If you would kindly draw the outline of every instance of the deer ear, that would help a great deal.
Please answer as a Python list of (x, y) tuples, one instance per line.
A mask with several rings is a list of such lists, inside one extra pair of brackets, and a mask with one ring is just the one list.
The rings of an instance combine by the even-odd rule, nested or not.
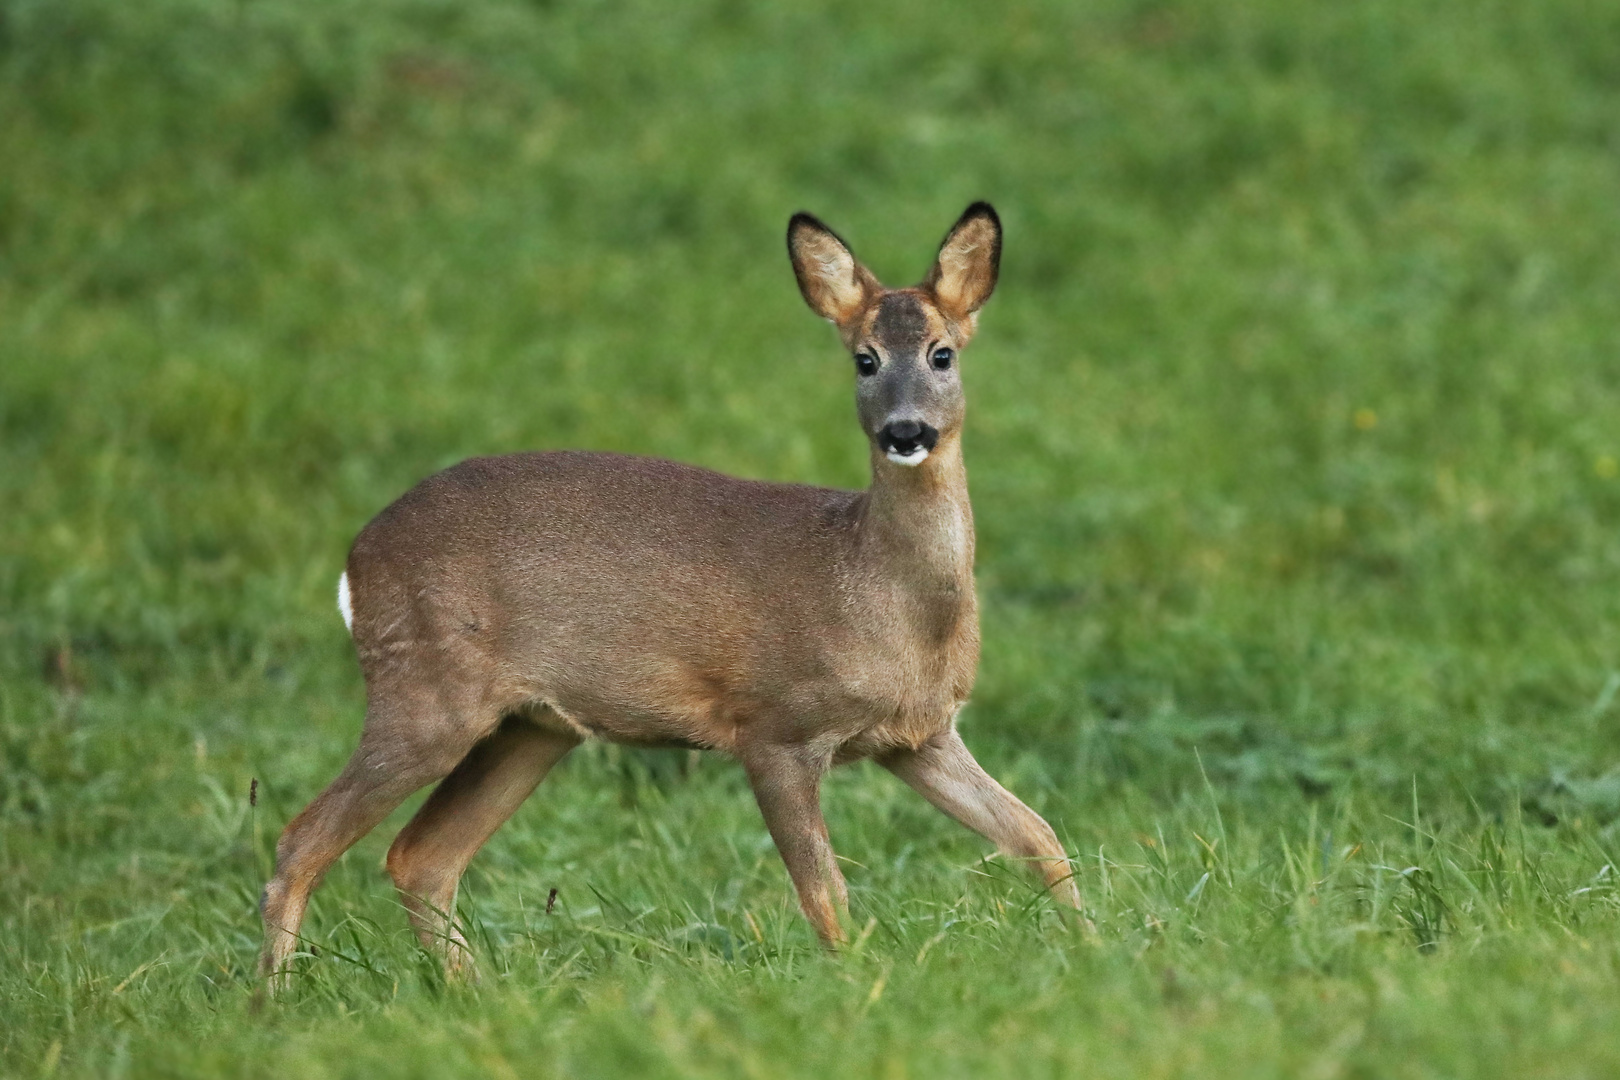
[(835, 233), (812, 215), (800, 211), (790, 219), (787, 236), (789, 253), (800, 290), (809, 307), (819, 315), (841, 326), (859, 314), (872, 294), (882, 288), (876, 278), (857, 261), (848, 247)]
[(991, 297), (998, 277), (1002, 235), (999, 217), (989, 203), (981, 201), (970, 205), (944, 239), (934, 265), (924, 284), (934, 295), (941, 309), (954, 318), (967, 319)]

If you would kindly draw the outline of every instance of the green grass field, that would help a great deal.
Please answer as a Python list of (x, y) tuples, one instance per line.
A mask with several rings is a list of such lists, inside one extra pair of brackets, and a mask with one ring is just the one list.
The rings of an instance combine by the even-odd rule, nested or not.
[[(440, 0), (0, 0), (0, 1074), (8, 1076), (604, 1076), (1609, 1077), (1620, 1071), (1620, 4), (1607, 2), (1188, 0), (1010, 4)], [(459, 911), (487, 974), (479, 987), (446, 986), (415, 944), (379, 860), (408, 807), (345, 857), (316, 896), (306, 931), (319, 946), (284, 1001), (256, 994), (257, 899), (280, 827), (335, 773), (355, 743), (364, 691), (332, 594), (351, 536), (419, 477), (471, 454), (576, 446), (666, 456), (748, 476), (855, 487), (867, 480), (848, 357), (797, 296), (781, 236), (792, 210), (816, 211), (892, 284), (919, 278), (947, 224), (976, 197), (994, 200), (1008, 228), (1001, 284), (964, 364), (986, 648), (963, 734), (989, 769), (1050, 819), (1074, 857), (1099, 940), (1073, 934), (1015, 868), (870, 765), (836, 772), (824, 800), (850, 882), (858, 945), (834, 958), (817, 949), (738, 768), (726, 760), (590, 746), (572, 756), (473, 863)]]

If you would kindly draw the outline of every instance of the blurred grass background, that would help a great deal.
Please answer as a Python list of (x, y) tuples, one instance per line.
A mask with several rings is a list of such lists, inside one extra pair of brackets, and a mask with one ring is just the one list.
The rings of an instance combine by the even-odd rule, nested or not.
[[(1611, 1075), (1620, 1061), (1616, 870), (1620, 787), (1620, 4), (1163, 0), (923, 4), (443, 0), (0, 0), (0, 1071), (15, 1075), (816, 1075)], [(1008, 229), (1002, 281), (964, 365), (986, 649), (964, 735), (992, 771), (1050, 817), (1074, 854), (1102, 942), (1072, 938), (1012, 870), (875, 769), (837, 773), (825, 801), (866, 937), (849, 957), (819, 956), (738, 771), (726, 762), (596, 748), (575, 754), (473, 864), (461, 901), (489, 977), (475, 990), (444, 988), (415, 948), (378, 862), (390, 828), (352, 851), (317, 895), (307, 932), (324, 946), (289, 1003), (254, 1000), (255, 903), (276, 833), (348, 756), (364, 697), (332, 593), (351, 535), (416, 478), (472, 454), (570, 446), (655, 454), (755, 477), (854, 487), (867, 480), (845, 356), (796, 295), (780, 235), (793, 209), (824, 216), (891, 285), (920, 278), (943, 229), (976, 197), (994, 200)]]

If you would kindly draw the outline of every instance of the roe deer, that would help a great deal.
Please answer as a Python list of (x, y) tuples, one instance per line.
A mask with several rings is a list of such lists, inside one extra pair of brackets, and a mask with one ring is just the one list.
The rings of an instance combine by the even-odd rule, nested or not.
[(284, 829), (264, 898), (262, 972), (284, 982), (310, 892), (334, 861), (412, 793), (432, 781), (443, 781), (393, 843), (386, 863), (424, 947), (440, 952), (451, 974), (471, 974), (467, 944), (452, 919), (459, 878), (475, 853), (563, 756), (585, 739), (721, 750), (740, 759), (811, 926), (828, 947), (842, 941), (847, 894), (819, 807), (819, 783), (832, 765), (873, 757), (945, 813), (1034, 867), (1061, 902), (1081, 906), (1064, 851), (1048, 824), (981, 769), (954, 728), (974, 682), (980, 644), (973, 573), (974, 534), (960, 440), (965, 404), (956, 361), (997, 281), (1002, 229), (993, 208), (972, 204), (946, 236), (926, 280), (914, 288), (885, 289), (836, 234), (808, 213), (792, 217), (786, 240), (801, 292), (813, 311), (834, 323), (855, 361), (858, 417), (871, 446), (872, 483), (864, 493), (741, 480), (673, 462), (603, 453), (554, 452), (471, 459), (423, 481), (376, 517), (355, 539), (338, 592), (366, 679), (368, 706), (358, 747), (342, 773)]

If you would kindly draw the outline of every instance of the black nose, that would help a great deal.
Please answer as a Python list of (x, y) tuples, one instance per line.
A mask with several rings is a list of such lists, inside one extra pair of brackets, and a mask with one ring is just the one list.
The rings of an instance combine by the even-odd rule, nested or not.
[(902, 455), (910, 454), (920, 447), (931, 452), (938, 440), (938, 431), (930, 425), (913, 420), (900, 420), (891, 422), (884, 426), (879, 435), (880, 447), (885, 451), (892, 451)]

